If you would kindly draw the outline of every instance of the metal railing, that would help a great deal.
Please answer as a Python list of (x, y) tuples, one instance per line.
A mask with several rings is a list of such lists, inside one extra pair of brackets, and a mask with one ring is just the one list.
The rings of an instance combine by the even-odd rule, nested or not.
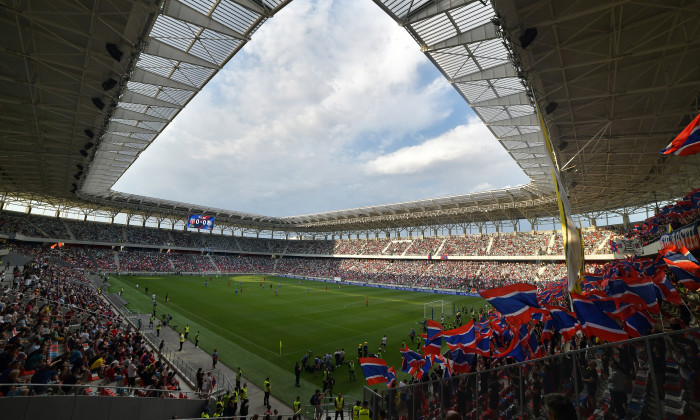
[[(700, 366), (694, 363), (700, 338), (700, 328), (696, 327), (579, 349), (541, 358), (488, 369), (478, 364), (475, 372), (452, 377), (412, 382), (390, 389), (384, 387), (373, 390), (365, 387), (363, 400), (368, 401), (373, 419), (394, 419), (405, 417), (411, 420), (421, 417), (444, 418), (449, 410), (457, 411), (463, 418), (480, 418), (485, 414), (496, 417), (536, 418), (544, 415), (544, 395), (552, 393), (561, 393), (570, 399), (580, 419), (595, 416), (601, 418), (613, 412), (626, 419), (649, 418), (674, 418), (692, 410), (697, 414), (700, 407), (688, 398), (692, 385), (685, 378), (700, 375)], [(621, 374), (627, 383), (624, 393), (608, 381), (613, 365), (617, 380)], [(586, 369), (596, 369), (596, 375)], [(477, 357), (477, 363), (485, 361)]]
[(169, 398), (174, 399), (178, 398), (197, 399), (201, 399), (199, 393), (192, 391), (159, 389), (127, 386), (100, 383), (86, 384), (65, 384), (58, 382), (45, 384), (26, 382), (18, 382), (16, 383), (0, 383), (0, 389), (8, 389), (9, 391), (1, 397), (13, 397), (27, 395), (65, 395), (98, 396), (134, 397), (155, 398)]

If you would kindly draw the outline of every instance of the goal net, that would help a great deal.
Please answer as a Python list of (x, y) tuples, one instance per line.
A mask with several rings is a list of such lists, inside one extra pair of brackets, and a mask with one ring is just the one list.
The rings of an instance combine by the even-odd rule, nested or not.
[(424, 304), (424, 318), (429, 319), (435, 320), (439, 321), (442, 316), (446, 316), (452, 315), (453, 311), (452, 303), (447, 301), (441, 300), (436, 300)]

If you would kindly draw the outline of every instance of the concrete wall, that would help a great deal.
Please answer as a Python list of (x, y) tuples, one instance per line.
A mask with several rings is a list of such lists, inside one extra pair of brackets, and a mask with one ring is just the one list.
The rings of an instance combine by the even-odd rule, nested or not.
[(5, 419), (24, 420), (47, 418), (54, 420), (92, 420), (96, 419), (111, 420), (145, 420), (170, 419), (174, 414), (181, 418), (198, 418), (202, 411), (203, 400), (170, 399), (158, 398), (127, 397), (91, 396), (36, 396), (32, 397), (18, 397), (0, 398), (0, 417)]

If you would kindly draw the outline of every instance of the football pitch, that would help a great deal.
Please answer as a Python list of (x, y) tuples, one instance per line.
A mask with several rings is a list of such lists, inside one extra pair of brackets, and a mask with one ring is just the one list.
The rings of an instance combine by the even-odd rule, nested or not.
[[(362, 396), (362, 388), (366, 383), (357, 359), (358, 344), (368, 343), (368, 352), (377, 354), (383, 335), (387, 335), (387, 350), (379, 356), (396, 368), (399, 380), (408, 375), (400, 372), (401, 358), (398, 349), (404, 340), (413, 350), (418, 345), (408, 338), (412, 328), (420, 335), (425, 303), (442, 299), (450, 309), (474, 306), (475, 310), (487, 304), (480, 298), (405, 291), (303, 280), (274, 276), (241, 275), (233, 276), (171, 276), (110, 276), (110, 291), (115, 293), (123, 286), (129, 310), (145, 313), (152, 312), (151, 294), (156, 293), (158, 318), (167, 312), (173, 316), (172, 325), (181, 331), (185, 324), (190, 323), (190, 342), (196, 332), (200, 332), (200, 347), (210, 353), (217, 348), (220, 361), (234, 369), (241, 365), (245, 378), (260, 387), (266, 376), (270, 377), (273, 395), (290, 405), (298, 394), (305, 403), (316, 388), (322, 389), (321, 377), (302, 371), (300, 388), (294, 387), (294, 366), (308, 350), (319, 356), (343, 348), (346, 353), (345, 360), (355, 359), (356, 382), (350, 382), (348, 366), (340, 366), (333, 374), (336, 384), (333, 390), (353, 398)], [(445, 322), (455, 320), (450, 315)], [(178, 343), (166, 343), (175, 348)], [(169, 301), (164, 301), (167, 292)]]

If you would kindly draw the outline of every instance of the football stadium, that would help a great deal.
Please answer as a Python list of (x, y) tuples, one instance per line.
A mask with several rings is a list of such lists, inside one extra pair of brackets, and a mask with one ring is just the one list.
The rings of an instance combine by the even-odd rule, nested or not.
[[(306, 0), (2, 0), (0, 6), (0, 408), (7, 419), (331, 419), (371, 420), (460, 419), (700, 419), (700, 3), (696, 1), (390, 0), (336, 1)], [(348, 119), (324, 126), (329, 116), (301, 108), (291, 124), (275, 112), (301, 93)], [(161, 178), (201, 180), (215, 162), (223, 175), (194, 188), (159, 184)], [(279, 187), (267, 190), (246, 177), (276, 176)], [(279, 58), (309, 50), (307, 68)], [(356, 102), (340, 103), (313, 89), (345, 93)], [(327, 45), (351, 53), (341, 67)], [(268, 68), (282, 69), (267, 79), (245, 79)], [(293, 165), (278, 170), (271, 156), (280, 155)], [(236, 145), (214, 134), (236, 131)], [(363, 170), (377, 177), (362, 177), (358, 156), (368, 161)], [(324, 42), (306, 39), (301, 32), (321, 34)], [(328, 78), (309, 79), (305, 68)], [(248, 148), (263, 150), (254, 162)], [(208, 139), (192, 137), (191, 125)], [(346, 79), (327, 75), (332, 67)], [(264, 87), (275, 77), (285, 83)]]

